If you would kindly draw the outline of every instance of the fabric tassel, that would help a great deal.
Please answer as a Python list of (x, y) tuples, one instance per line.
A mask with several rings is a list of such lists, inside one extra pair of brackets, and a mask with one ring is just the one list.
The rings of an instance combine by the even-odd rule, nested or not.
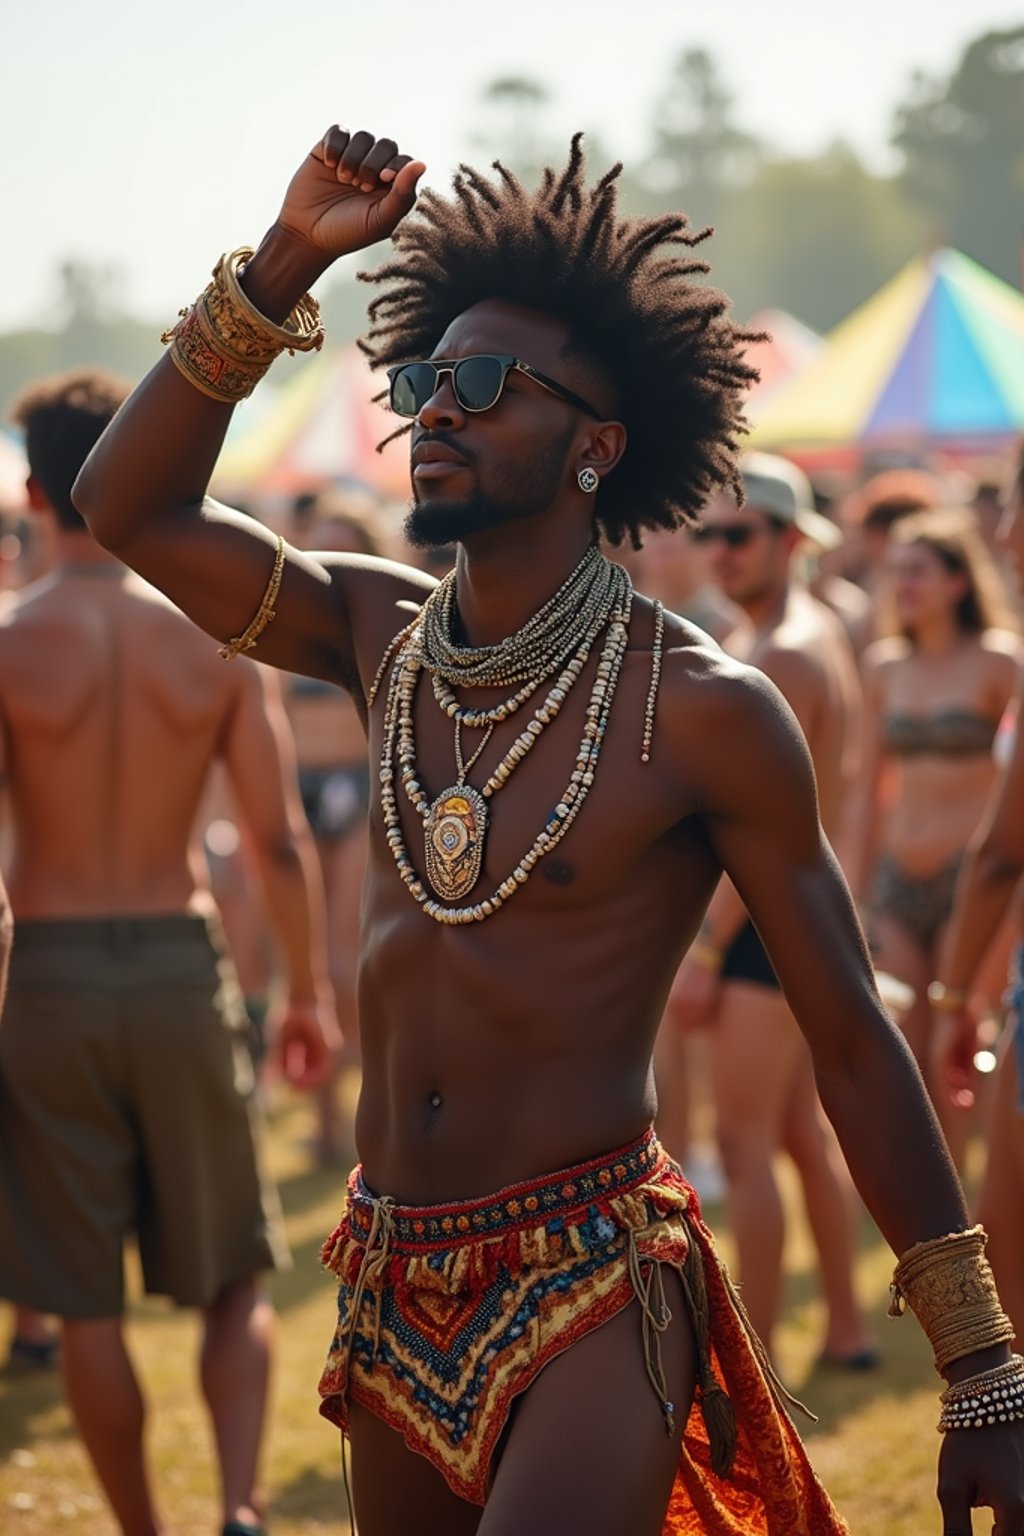
[(685, 1218), (688, 1241), (687, 1257), (680, 1275), (695, 1338), (700, 1409), (708, 1437), (712, 1468), (718, 1477), (727, 1478), (732, 1471), (737, 1448), (737, 1437), (735, 1413), (731, 1401), (714, 1374), (710, 1351), (710, 1308), (700, 1247)]
[(701, 1413), (708, 1436), (712, 1469), (719, 1478), (728, 1478), (732, 1471), (737, 1448), (737, 1430), (735, 1412), (731, 1400), (717, 1382), (713, 1381), (701, 1389), (700, 1398)]

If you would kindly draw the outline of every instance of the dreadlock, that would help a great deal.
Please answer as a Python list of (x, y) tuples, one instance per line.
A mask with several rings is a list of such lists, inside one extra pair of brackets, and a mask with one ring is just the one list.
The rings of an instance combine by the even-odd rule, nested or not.
[(601, 487), (595, 520), (611, 544), (628, 537), (637, 549), (642, 528), (672, 528), (694, 521), (713, 491), (724, 486), (743, 499), (735, 459), (745, 427), (741, 398), (758, 373), (743, 361), (743, 344), (758, 339), (729, 320), (725, 295), (692, 279), (710, 272), (708, 264), (671, 248), (694, 248), (713, 231), (692, 232), (685, 214), (621, 220), (617, 214), (618, 163), (591, 188), (586, 187), (581, 133), (576, 135), (563, 173), (547, 168), (537, 189), (529, 192), (499, 160), (494, 180), (463, 164), (454, 179), (451, 200), (428, 190), (394, 235), (397, 258), (361, 278), (389, 286), (369, 303), (371, 331), (360, 345), (377, 368), (429, 355), (453, 319), (480, 301), (493, 298), (547, 313), (569, 327), (569, 351), (601, 371), (614, 386), (629, 444), (619, 464)]

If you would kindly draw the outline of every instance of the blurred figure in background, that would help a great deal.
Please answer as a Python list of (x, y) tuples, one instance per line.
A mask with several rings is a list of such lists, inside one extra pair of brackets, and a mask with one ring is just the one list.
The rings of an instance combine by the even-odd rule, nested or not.
[(688, 529), (645, 531), (643, 546), (639, 551), (611, 550), (609, 555), (628, 566), (638, 590), (662, 601), (667, 609), (695, 624), (721, 645), (743, 619), (740, 610), (727, 599), (711, 578), (708, 550)]
[[(657, 1038), (654, 1057), (658, 1096), (657, 1131), (663, 1143), (682, 1166), (705, 1203), (721, 1199), (724, 1189), (718, 1158), (701, 1136), (701, 1111), (710, 1092), (706, 1040), (701, 1034), (679, 1029), (668, 1014)], [(708, 548), (694, 539), (689, 529), (645, 531), (642, 549), (634, 551), (628, 544), (608, 550), (609, 557), (627, 566), (638, 592), (661, 601), (666, 609), (699, 626), (720, 645), (742, 620), (742, 612), (727, 600), (710, 578)]]
[[(327, 902), (328, 961), (346, 1058), (355, 1066), (359, 1061), (356, 995), (360, 902), (366, 855), (369, 770), (366, 739), (353, 697), (339, 687), (309, 676), (288, 676), (286, 684), (286, 706), (294, 735), (302, 800), (320, 860)], [(383, 553), (371, 508), (349, 493), (328, 489), (299, 495), (293, 504), (287, 536), (298, 549), (378, 556)], [(318, 1161), (327, 1164), (350, 1155), (340, 1101), (340, 1080), (344, 1061), (340, 1056), (317, 1094), (318, 1116), (315, 1150)]]
[(871, 647), (864, 657), (866, 708), (863, 769), (850, 822), (849, 877), (855, 895), (867, 910), (877, 966), (913, 987), (917, 1001), (900, 1021), (928, 1084), (952, 1154), (962, 1162), (968, 1121), (938, 1088), (931, 1050), (931, 1014), (926, 993), (935, 972), (963, 852), (975, 830), (994, 780), (993, 745), (999, 722), (1015, 689), (1022, 654), (1000, 580), (968, 511), (939, 509), (900, 519), (889, 535), (887, 561), (889, 590), (881, 618), (890, 636)]
[[(846, 536), (842, 548), (843, 574), (866, 590), (873, 603), (877, 604), (879, 582), (884, 568), (889, 536), (898, 522), (915, 512), (938, 507), (944, 502), (939, 480), (925, 471), (916, 469), (885, 470), (871, 477), (840, 504), (839, 521)], [(873, 632), (867, 639), (878, 638)]]
[[(942, 1088), (958, 1108), (973, 1097), (974, 1060), (979, 1044), (978, 1009), (971, 1004), (993, 940), (1014, 903), (1017, 941), (988, 1138), (988, 1153), (976, 1216), (989, 1232), (988, 1251), (1005, 1307), (1020, 1339), (1024, 1336), (1024, 1012), (1024, 929), (1021, 882), (1024, 877), (1024, 732), (1015, 727), (1008, 740), (1009, 760), (966, 856), (958, 881), (951, 920), (934, 982), (928, 989), (935, 1016), (936, 1049), (943, 1073)], [(1018, 588), (1024, 589), (1024, 444), (1007, 490), (998, 532), (999, 546), (1016, 575)], [(1016, 718), (1021, 719), (1019, 693)]]
[(0, 1043), (0, 1296), (59, 1316), (68, 1406), (121, 1530), (133, 1536), (160, 1530), (144, 1454), (144, 1400), (123, 1336), (123, 1244), (128, 1233), (137, 1235), (146, 1289), (202, 1311), (200, 1382), (214, 1430), (226, 1536), (260, 1536), (258, 1467), (275, 1320), (259, 1272), (288, 1262), (276, 1193), (262, 1172), (262, 1130), (239, 987), (225, 952), (193, 827), (213, 763), (222, 757), (256, 856), (289, 984), (278, 1040), (288, 1075), (303, 1086), (314, 1084), (337, 1032), (327, 983), (318, 870), (298, 802), (287, 722), (268, 673), (244, 658), (227, 668), (211, 642), (164, 597), (95, 543), (70, 501), (71, 485), (126, 392), (103, 374), (82, 372), (31, 387), (14, 408), (27, 440), (30, 503), (52, 531), (57, 564), (0, 614), (0, 717), (14, 840), (9, 879), (18, 934)]
[[(711, 1061), (719, 1144), (728, 1184), (745, 1308), (769, 1350), (781, 1303), (784, 1213), (773, 1165), (777, 1150), (786, 1149), (797, 1167), (818, 1254), (828, 1315), (822, 1360), (855, 1368), (871, 1367), (876, 1361), (852, 1287), (854, 1191), (834, 1134), (819, 1104), (808, 1048), (788, 1007), (769, 958), (732, 882), (723, 879), (711, 902), (698, 939), (682, 963), (670, 996), (668, 1014), (683, 1028), (711, 1024)], [(856, 765), (861, 702), (852, 651), (838, 618), (800, 585), (790, 567), (805, 540), (830, 549), (842, 538), (835, 526), (813, 512), (809, 483), (796, 465), (772, 455), (748, 454), (739, 461), (747, 500), (741, 509), (730, 496), (720, 495), (707, 507), (698, 539), (710, 549), (713, 574), (727, 599), (742, 609), (746, 622), (729, 637), (726, 648), (737, 658), (764, 671), (782, 691), (802, 727), (816, 771), (823, 828), (832, 836)]]
[[(806, 554), (808, 591), (837, 615), (843, 625), (855, 654), (858, 658), (874, 637), (874, 607), (872, 599), (866, 590), (848, 577), (849, 556), (845, 539), (831, 550), (815, 545)], [(812, 485), (815, 511), (835, 523), (842, 497), (838, 487), (824, 483)]]
[[(51, 1321), (47, 1316), (27, 1307), (15, 1307), (14, 1312), (14, 1326), (8, 1350), (6, 1369), (12, 1371), (46, 1369), (56, 1365), (59, 1343)], [(13, 917), (5, 885), (0, 875), (0, 1016), (2, 1012), (6, 995), (9, 962), (14, 933)]]
[(976, 519), (979, 531), (990, 553), (998, 560), (1004, 551), (1004, 541), (1000, 529), (1006, 497), (1005, 490), (1006, 477), (998, 461), (987, 461), (978, 468), (970, 504)]

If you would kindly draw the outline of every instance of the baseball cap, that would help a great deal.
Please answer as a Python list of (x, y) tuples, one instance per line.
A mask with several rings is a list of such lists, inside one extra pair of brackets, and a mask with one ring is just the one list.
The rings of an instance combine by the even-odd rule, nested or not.
[(794, 525), (805, 538), (824, 550), (834, 549), (844, 541), (842, 531), (831, 521), (814, 510), (812, 489), (806, 475), (794, 463), (780, 456), (758, 452), (750, 452), (741, 456), (738, 466), (745, 490), (746, 503), (780, 522)]

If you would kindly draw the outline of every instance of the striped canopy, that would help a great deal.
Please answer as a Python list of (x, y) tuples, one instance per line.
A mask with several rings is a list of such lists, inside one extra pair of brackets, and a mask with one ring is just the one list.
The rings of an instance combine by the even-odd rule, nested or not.
[(240, 406), (216, 468), (216, 485), (226, 489), (288, 495), (325, 481), (356, 480), (383, 494), (400, 498), (409, 495), (409, 443), (398, 441), (379, 455), (375, 446), (394, 429), (397, 421), (372, 399), (383, 387), (356, 346), (323, 351), (302, 366), (278, 389), (264, 386)]
[(941, 249), (915, 259), (830, 334), (820, 355), (759, 414), (751, 440), (759, 446), (789, 447), (840, 444), (874, 447), (998, 443), (1024, 431), (1024, 296), (958, 251)]
[(744, 350), (744, 360), (759, 370), (759, 381), (750, 389), (747, 399), (747, 415), (756, 422), (784, 387), (799, 375), (820, 352), (824, 344), (823, 338), (785, 310), (769, 309), (755, 313), (745, 328), (755, 333), (765, 333), (767, 340), (749, 344)]

